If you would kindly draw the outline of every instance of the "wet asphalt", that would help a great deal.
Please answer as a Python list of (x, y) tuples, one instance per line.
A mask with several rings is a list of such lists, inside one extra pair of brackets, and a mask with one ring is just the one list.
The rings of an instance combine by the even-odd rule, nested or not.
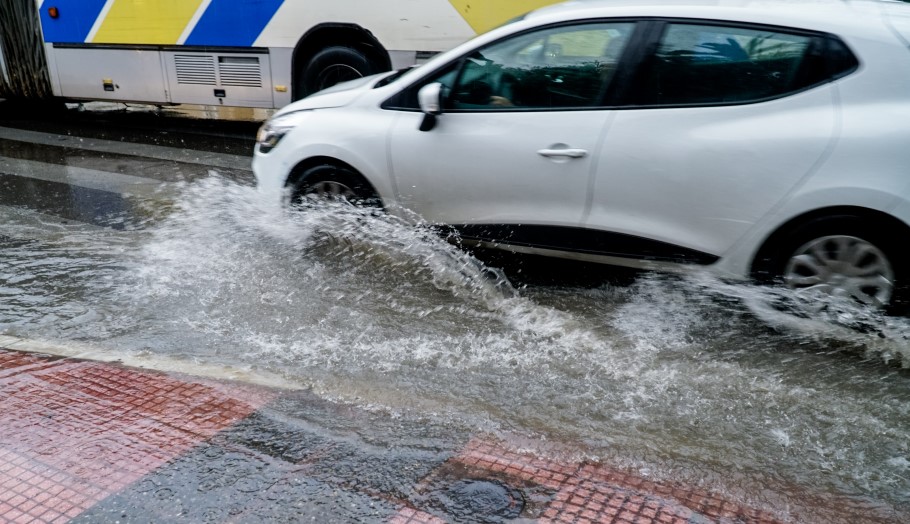
[[(724, 515), (720, 498), (716, 509), (694, 499), (710, 499), (709, 493), (694, 496), (690, 485), (676, 495), (640, 488), (641, 479), (615, 481), (617, 474), (641, 474), (640, 464), (611, 465), (578, 457), (553, 459), (548, 463), (571, 464), (574, 472), (615, 466), (618, 470), (550, 485), (540, 479), (541, 472), (555, 475), (547, 464), (527, 465), (530, 480), (495, 468), (496, 461), (526, 464), (508, 454), (550, 449), (546, 439), (520, 438), (504, 444), (488, 465), (473, 468), (464, 465), (483, 429), (448, 423), (444, 417), (405, 416), (368, 405), (339, 401), (313, 391), (285, 391), (278, 388), (274, 399), (221, 430), (67, 519), (76, 522), (507, 522), (512, 521), (627, 522), (827, 522), (839, 514), (843, 522), (899, 522), (910, 513), (910, 494), (901, 491), (907, 479), (889, 481), (897, 492), (884, 504), (863, 492), (832, 488), (833, 495), (777, 485), (764, 504), (738, 499)], [(74, 225), (100, 231), (138, 231), (166, 216), (180, 187), (214, 177), (244, 188), (255, 184), (249, 165), (256, 131), (266, 114), (231, 110), (228, 119), (213, 119), (209, 110), (194, 108), (156, 108), (110, 104), (50, 107), (0, 102), (0, 206), (35, 214), (46, 231), (68, 231)], [(604, 272), (598, 267), (490, 252), (474, 252), (483, 262), (502, 269), (514, 285), (596, 290), (605, 285), (627, 286), (640, 275), (629, 271)], [(873, 364), (853, 365), (852, 356), (835, 361), (872, 376), (881, 376), (890, 400), (907, 396), (897, 389), (906, 382), (907, 370)], [(41, 239), (0, 238), (0, 247), (20, 249)], [(892, 415), (886, 424), (890, 436), (907, 416), (906, 410)], [(575, 490), (607, 498), (570, 504)], [(722, 339), (723, 322), (711, 324), (708, 339)], [(827, 351), (811, 349), (809, 356), (827, 366)], [(678, 508), (664, 520), (658, 520), (659, 508)], [(772, 329), (758, 328), (758, 341), (773, 336)], [(595, 477), (597, 489), (585, 490), (581, 484)], [(829, 505), (828, 509), (813, 516), (813, 505)], [(572, 300), (556, 293), (553, 303)], [(782, 408), (786, 415), (804, 408)], [(633, 335), (650, 341), (644, 330)], [(610, 496), (623, 502), (607, 506)], [(493, 439), (500, 443), (508, 428)]]
[[(424, 497), (415, 487), (466, 443), (470, 436), (459, 429), (428, 422), (404, 422), (324, 400), (310, 393), (284, 393), (280, 398), (80, 513), (69, 513), (72, 522), (388, 522), (412, 496)], [(220, 177), (244, 185), (254, 184), (249, 161), (262, 114), (228, 115), (228, 120), (215, 120), (210, 113), (108, 104), (65, 107), (0, 101), (0, 206), (25, 208), (56, 219), (118, 230), (142, 227), (149, 202), (160, 196), (161, 206), (167, 206), (168, 184), (194, 182), (217, 172)], [(503, 519), (463, 499), (468, 506), (447, 519), (466, 522), (497, 522)], [(0, 505), (0, 519), (21, 520), (10, 506)], [(40, 514), (32, 521), (26, 512), (23, 522), (59, 521)], [(61, 428), (57, 436), (65, 440), (76, 438)], [(86, 431), (103, 440), (104, 429)], [(446, 518), (447, 508), (437, 505), (436, 513)], [(59, 416), (84, 416), (77, 409)], [(74, 380), (70, 387), (83, 387)], [(151, 144), (153, 151), (141, 150)]]

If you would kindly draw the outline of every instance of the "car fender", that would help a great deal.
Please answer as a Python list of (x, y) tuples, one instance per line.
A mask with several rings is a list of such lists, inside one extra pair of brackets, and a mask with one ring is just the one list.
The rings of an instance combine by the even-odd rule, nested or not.
[[(388, 174), (388, 153), (386, 145), (388, 118), (366, 109), (360, 110), (347, 108), (343, 111), (321, 110), (312, 112), (306, 123), (290, 132), (272, 154), (280, 155), (280, 165), (272, 167), (289, 175), (296, 166), (310, 159), (321, 157), (330, 158), (347, 164), (359, 173), (375, 188), (386, 207), (395, 203), (396, 192), (391, 178)], [(282, 181), (282, 189), (287, 183), (287, 176)]]
[(910, 202), (905, 191), (901, 197), (892, 192), (855, 186), (846, 187), (829, 187), (800, 192), (792, 196), (777, 209), (763, 219), (727, 253), (722, 256), (715, 269), (724, 276), (745, 277), (750, 274), (753, 260), (767, 239), (780, 228), (792, 220), (804, 215), (828, 208), (847, 207), (855, 207), (879, 212), (892, 216), (910, 226)]

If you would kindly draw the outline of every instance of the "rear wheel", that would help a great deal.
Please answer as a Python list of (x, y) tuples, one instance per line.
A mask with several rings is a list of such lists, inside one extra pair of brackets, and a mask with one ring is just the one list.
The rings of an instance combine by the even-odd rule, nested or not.
[(908, 252), (904, 232), (855, 216), (837, 216), (812, 220), (798, 227), (778, 240), (776, 245), (765, 251), (756, 268), (768, 280), (780, 281), (806, 298), (830, 296), (850, 299), (866, 306), (893, 311), (905, 302)]
[(380, 72), (378, 67), (372, 62), (366, 54), (357, 49), (344, 46), (330, 46), (319, 51), (309, 60), (299, 75), (297, 80), (304, 86), (303, 95), (308, 95), (342, 82), (356, 79)]
[(863, 239), (846, 235), (832, 235), (811, 240), (797, 249), (787, 263), (783, 272), (783, 279), (787, 286), (798, 291), (812, 293), (824, 293), (840, 297), (848, 297), (864, 304), (882, 308), (890, 303), (894, 291), (895, 273), (891, 261), (877, 246)]

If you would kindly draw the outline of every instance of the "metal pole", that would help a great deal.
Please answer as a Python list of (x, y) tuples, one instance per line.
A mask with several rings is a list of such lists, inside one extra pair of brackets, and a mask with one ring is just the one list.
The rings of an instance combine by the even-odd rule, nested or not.
[(36, 0), (0, 0), (0, 53), (4, 54), (0, 60), (0, 67), (4, 67), (3, 74), (0, 74), (0, 97), (18, 97), (39, 99), (52, 97), (52, 92)]

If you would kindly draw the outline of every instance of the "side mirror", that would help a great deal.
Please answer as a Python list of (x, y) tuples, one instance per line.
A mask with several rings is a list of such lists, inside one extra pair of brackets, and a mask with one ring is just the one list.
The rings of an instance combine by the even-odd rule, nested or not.
[(424, 132), (432, 130), (435, 127), (438, 115), (442, 114), (442, 96), (443, 86), (439, 83), (434, 83), (423, 86), (418, 93), (418, 100), (421, 111), (425, 114), (419, 129)]

